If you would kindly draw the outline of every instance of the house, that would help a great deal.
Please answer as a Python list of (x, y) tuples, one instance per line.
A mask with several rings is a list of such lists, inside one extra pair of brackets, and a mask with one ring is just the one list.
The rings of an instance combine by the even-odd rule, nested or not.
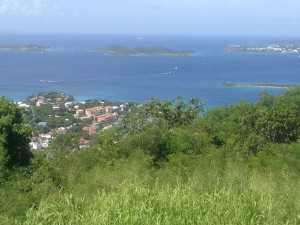
[(21, 108), (28, 109), (30, 108), (30, 105), (28, 105), (22, 102), (18, 102), (18, 106)]
[(76, 112), (75, 117), (79, 118), (85, 116), (84, 110), (80, 109), (76, 110)]
[(59, 127), (59, 129), (58, 127), (56, 131), (57, 133), (58, 134), (64, 134), (66, 132), (66, 128), (64, 127)]
[(64, 104), (67, 109), (69, 109), (74, 105), (73, 102), (67, 102)]
[(41, 134), (39, 135), (41, 139), (52, 139), (52, 137), (51, 133), (46, 133), (48, 134)]
[(36, 106), (38, 107), (42, 105), (43, 103), (44, 105), (44, 100), (40, 99), (36, 102)]
[(40, 122), (36, 124), (39, 126), (47, 126), (48, 122)]
[(29, 144), (32, 149), (35, 150), (41, 149), (43, 147), (40, 143), (36, 142), (30, 142)]
[(90, 132), (89, 133), (89, 135), (96, 133), (96, 128), (97, 130), (98, 126), (94, 124), (90, 124), (90, 125), (84, 127), (83, 130)]

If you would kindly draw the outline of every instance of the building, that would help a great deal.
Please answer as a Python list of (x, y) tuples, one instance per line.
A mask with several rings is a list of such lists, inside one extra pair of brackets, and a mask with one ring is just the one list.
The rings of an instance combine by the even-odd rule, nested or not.
[(18, 106), (21, 108), (28, 109), (30, 108), (30, 105), (28, 105), (22, 102), (18, 102)]
[(47, 126), (48, 122), (40, 122), (36, 124), (39, 126)]
[(93, 120), (96, 121), (101, 122), (105, 122), (115, 120), (118, 118), (118, 114), (116, 113), (108, 113), (101, 115), (97, 116), (93, 116)]
[(98, 127), (97, 125), (91, 124), (89, 125), (84, 127), (83, 130), (88, 131), (89, 135), (96, 133), (96, 131)]
[(32, 149), (35, 150), (41, 149), (43, 147), (40, 143), (36, 142), (30, 142), (29, 144)]
[(36, 106), (38, 107), (42, 105), (43, 103), (44, 105), (44, 100), (40, 99), (36, 102)]
[(97, 116), (102, 114), (105, 113), (105, 110), (103, 106), (99, 106), (97, 107), (89, 108), (85, 110), (85, 114), (89, 117)]
[(67, 109), (68, 109), (72, 108), (74, 104), (72, 103), (74, 102), (67, 102), (64, 104)]
[(75, 117), (77, 118), (80, 118), (85, 116), (84, 110), (80, 109), (79, 109), (77, 110), (76, 111)]
[(109, 106), (103, 107), (104, 106), (99, 106), (97, 107), (89, 108), (85, 110), (86, 115), (89, 117), (97, 116), (110, 113), (113, 113), (114, 109), (113, 106)]

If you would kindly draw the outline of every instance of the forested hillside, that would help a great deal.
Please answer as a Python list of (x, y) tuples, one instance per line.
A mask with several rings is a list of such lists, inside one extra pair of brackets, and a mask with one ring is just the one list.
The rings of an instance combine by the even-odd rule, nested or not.
[[(224, 107), (218, 107), (204, 111), (204, 102), (195, 98), (186, 103), (180, 99), (165, 101), (151, 99), (143, 105), (137, 105), (130, 110), (114, 128), (99, 132), (91, 147), (74, 152), (74, 143), (69, 135), (60, 135), (46, 151), (29, 154), (26, 144), (10, 137), (7, 132), (16, 132), (18, 125), (24, 128), (20, 134), (12, 133), (23, 137), (28, 131), (21, 118), (16, 121), (9, 115), (19, 115), (19, 110), (8, 100), (1, 98), (0, 125), (0, 223), (7, 224), (171, 224), (300, 224), (300, 89), (296, 88), (275, 97), (263, 91), (256, 104), (243, 101)], [(17, 150), (25, 155), (25, 162), (9, 152)], [(23, 148), (9, 146), (13, 143), (22, 144)]]

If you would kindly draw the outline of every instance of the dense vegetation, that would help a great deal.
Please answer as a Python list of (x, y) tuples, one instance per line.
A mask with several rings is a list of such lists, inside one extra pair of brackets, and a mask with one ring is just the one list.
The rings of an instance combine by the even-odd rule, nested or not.
[(4, 167), (6, 172), (1, 174), (0, 207), (0, 221), (4, 224), (179, 224), (300, 224), (300, 166), (300, 89), (293, 89), (279, 96), (274, 96), (262, 91), (259, 101), (253, 104), (244, 101), (225, 107), (218, 107), (203, 112), (203, 102), (194, 98), (188, 104), (178, 99), (174, 101), (160, 101), (152, 98), (142, 106), (136, 104), (115, 128), (100, 132), (93, 144), (87, 149), (73, 152), (66, 149), (69, 143), (73, 143), (71, 136), (63, 138), (43, 153), (36, 153), (30, 164), (25, 167), (1, 165), (1, 171)]
[(130, 48), (122, 46), (116, 45), (112, 45), (100, 48), (95, 48), (92, 50), (97, 51), (104, 52), (109, 55), (114, 56), (119, 56), (138, 55), (148, 54), (155, 55), (188, 55), (193, 53), (193, 51), (185, 50), (174, 50), (162, 47), (140, 47)]
[(0, 97), (0, 169), (1, 167), (0, 175), (0, 179), (5, 167), (6, 168), (10, 168), (29, 165), (32, 154), (29, 150), (28, 140), (30, 133), (30, 128), (24, 124), (21, 111), (13, 102), (7, 101), (4, 97)]

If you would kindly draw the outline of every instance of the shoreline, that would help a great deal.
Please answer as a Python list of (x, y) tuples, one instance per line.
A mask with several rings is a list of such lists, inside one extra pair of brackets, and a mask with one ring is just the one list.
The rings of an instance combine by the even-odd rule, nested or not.
[(268, 88), (273, 88), (288, 89), (297, 87), (300, 85), (294, 84), (276, 84), (258, 83), (248, 83), (230, 82), (222, 82), (222, 85), (227, 86), (234, 86), (247, 87), (251, 87)]

